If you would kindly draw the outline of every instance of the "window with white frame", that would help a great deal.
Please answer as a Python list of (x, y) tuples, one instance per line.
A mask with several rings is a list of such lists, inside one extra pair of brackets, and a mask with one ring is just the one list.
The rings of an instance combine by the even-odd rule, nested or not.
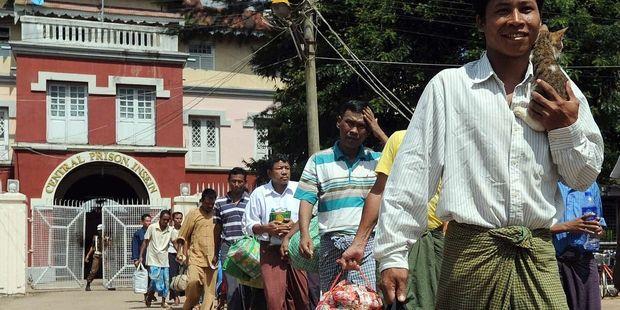
[(9, 114), (7, 108), (0, 108), (0, 160), (9, 160)]
[(268, 157), (270, 152), (270, 149), (268, 144), (267, 137), (268, 132), (267, 129), (260, 129), (256, 128), (255, 131), (255, 150), (254, 152), (255, 160), (264, 159)]
[(47, 140), (51, 143), (67, 143), (84, 144), (88, 143), (88, 131), (87, 94), (87, 90), (86, 85), (82, 84), (66, 83), (52, 83), (48, 85), (47, 100)]
[(155, 122), (155, 92), (153, 88), (130, 87), (118, 87), (117, 92), (117, 144), (140, 145), (146, 145), (151, 146), (155, 145), (155, 135), (156, 131)]
[(189, 45), (189, 58), (187, 63), (187, 67), (195, 69), (206, 70), (215, 70), (214, 51), (214, 45), (211, 43), (207, 43), (203, 42), (201, 43), (195, 43)]
[(217, 119), (211, 118), (189, 118), (189, 163), (192, 165), (200, 165), (219, 166), (219, 125)]

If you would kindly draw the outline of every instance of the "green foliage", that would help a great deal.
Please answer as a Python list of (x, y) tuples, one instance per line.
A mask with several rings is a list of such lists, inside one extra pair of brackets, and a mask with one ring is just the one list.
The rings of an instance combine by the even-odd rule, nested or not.
[[(447, 1), (431, 0), (415, 1), (393, 0), (320, 1), (320, 10), (333, 27), (361, 59), (438, 64), (464, 64), (479, 57), (484, 47), (484, 38), (476, 27), (474, 13), (469, 1)], [(300, 57), (290, 58), (297, 54), (290, 35), (283, 35), (278, 40), (255, 56), (253, 60), (257, 73), (270, 78), (279, 77), (285, 84), (275, 95), (276, 106), (264, 113), (270, 115), (267, 121), (260, 124), (269, 130), (268, 137), (269, 143), (274, 152), (286, 154), (290, 157), (297, 175), (307, 159), (304, 62)], [(620, 66), (620, 2), (612, 0), (581, 1), (571, 0), (547, 0), (543, 12), (543, 19), (553, 30), (568, 26), (563, 59), (563, 66)], [(341, 61), (325, 60), (320, 57), (338, 57), (325, 41), (317, 34), (317, 75), (321, 145), (322, 149), (331, 146), (338, 137), (335, 121), (338, 104), (349, 99), (361, 99), (370, 101), (387, 135), (396, 130), (406, 128), (409, 121), (390, 107)], [(585, 68), (579, 67), (566, 70), (586, 96), (605, 140), (605, 161), (601, 179), (605, 183), (619, 153), (620, 135), (620, 76), (618, 68)], [(406, 104), (414, 108), (424, 87), (435, 74), (446, 67), (438, 66), (403, 65), (366, 63), (376, 76)], [(335, 44), (336, 40), (329, 35), (325, 25), (318, 28)], [(377, 147), (377, 141), (370, 139), (368, 145)], [(274, 37), (279, 31), (270, 34)], [(336, 45), (342, 53), (342, 47)]]

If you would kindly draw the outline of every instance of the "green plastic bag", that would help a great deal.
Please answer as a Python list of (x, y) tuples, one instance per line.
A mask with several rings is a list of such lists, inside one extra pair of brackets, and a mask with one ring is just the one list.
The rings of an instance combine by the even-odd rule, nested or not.
[(230, 257), (227, 257), (222, 265), (224, 272), (236, 278), (240, 284), (256, 288), (263, 289), (263, 280), (262, 275), (256, 278), (252, 278), (239, 268)]
[(260, 262), (260, 243), (253, 237), (246, 236), (231, 245), (228, 252), (228, 256), (225, 261), (225, 263), (230, 259), (239, 269), (249, 277), (247, 280), (255, 279), (261, 275)]
[(314, 254), (311, 259), (307, 259), (302, 256), (299, 251), (300, 237), (300, 233), (299, 231), (292, 236), (290, 240), (288, 250), (291, 263), (294, 268), (316, 273), (319, 269), (318, 255), (320, 246), (320, 240), (318, 222), (318, 217), (315, 217), (311, 219), (309, 227), (309, 232), (313, 242), (314, 248)]

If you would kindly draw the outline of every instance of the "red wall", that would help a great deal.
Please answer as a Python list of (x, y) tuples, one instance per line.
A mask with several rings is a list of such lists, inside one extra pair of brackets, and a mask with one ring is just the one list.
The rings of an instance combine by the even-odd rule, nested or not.
[[(22, 150), (17, 150), (14, 154), (15, 172), (16, 178), (20, 180), (20, 191), (30, 198), (40, 198), (46, 181), (56, 167), (66, 159), (77, 153), (50, 153), (46, 156)], [(162, 198), (171, 198), (179, 195), (179, 184), (185, 181), (185, 159), (183, 154), (171, 154), (161, 155), (129, 153), (124, 153), (133, 157), (145, 166), (154, 177), (159, 187)]]
[[(182, 121), (183, 97), (182, 82), (182, 65), (176, 65), (133, 63), (123, 63), (85, 59), (42, 58), (38, 56), (16, 55), (17, 69), (17, 119), (16, 142), (35, 142), (42, 143), (46, 142), (46, 92), (31, 92), (31, 83), (38, 82), (38, 71), (97, 75), (97, 87), (108, 87), (108, 76), (116, 76), (158, 78), (164, 78), (164, 89), (170, 91), (170, 98), (157, 98), (156, 105), (156, 145), (179, 147), (183, 146)], [(115, 96), (88, 95), (89, 144), (100, 144), (109, 145), (115, 143), (116, 112), (115, 101)]]

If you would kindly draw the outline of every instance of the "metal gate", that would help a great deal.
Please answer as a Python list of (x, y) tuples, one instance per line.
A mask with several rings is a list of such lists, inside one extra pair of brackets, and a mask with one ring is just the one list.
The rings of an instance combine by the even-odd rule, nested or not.
[(149, 204), (120, 204), (112, 202), (107, 202), (103, 205), (102, 212), (103, 234), (106, 246), (103, 255), (103, 284), (108, 288), (131, 287), (133, 274), (136, 269), (131, 259), (132, 253), (132, 239), (133, 235), (141, 226), (141, 216), (148, 213), (152, 218), (152, 222), (156, 222), (161, 211), (167, 207)]
[(34, 289), (81, 288), (84, 282), (83, 268), (84, 238), (84, 208), (77, 205), (69, 206), (49, 205), (51, 206), (33, 206), (32, 211), (32, 221), (31, 230), (32, 246), (31, 267), (28, 268), (28, 281)]

